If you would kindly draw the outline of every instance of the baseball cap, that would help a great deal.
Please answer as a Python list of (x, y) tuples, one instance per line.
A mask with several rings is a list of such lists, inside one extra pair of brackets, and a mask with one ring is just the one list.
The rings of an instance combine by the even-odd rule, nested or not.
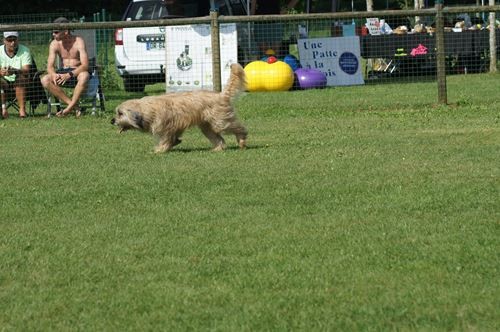
[(60, 17), (56, 18), (53, 22), (54, 23), (70, 23), (70, 21), (65, 17)]
[(5, 38), (14, 37), (18, 38), (19, 36), (19, 35), (17, 31), (7, 31), (3, 33), (3, 37)]
[[(53, 22), (54, 23), (59, 23), (57, 24), (66, 23), (70, 23), (70, 21), (65, 17), (60, 17), (56, 18)], [(58, 28), (57, 30), (53, 30), (53, 33), (57, 33), (61, 31)]]

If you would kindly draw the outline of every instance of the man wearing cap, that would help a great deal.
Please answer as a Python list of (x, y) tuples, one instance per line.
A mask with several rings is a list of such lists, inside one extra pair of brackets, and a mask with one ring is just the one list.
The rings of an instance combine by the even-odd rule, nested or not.
[[(87, 83), (90, 77), (88, 70), (89, 66), (89, 61), (84, 40), (79, 36), (71, 34), (70, 30), (65, 30), (54, 30), (52, 33), (53, 39), (49, 47), (49, 52), (47, 64), (47, 72), (49, 73), (42, 78), (42, 85), (51, 93), (68, 106), (64, 109), (56, 114), (58, 116), (65, 116), (74, 110), (77, 117), (81, 114), (78, 105), (80, 97), (87, 87)], [(62, 87), (75, 87), (71, 98), (66, 94)], [(53, 23), (69, 23), (69, 20), (63, 17), (58, 17)], [(56, 68), (56, 60), (59, 56), (62, 60), (62, 68)]]
[(6, 104), (6, 97), (4, 92), (10, 90), (14, 90), (19, 107), (19, 116), (22, 118), (26, 117), (25, 104), (26, 87), (32, 62), (31, 54), (29, 50), (26, 46), (19, 44), (19, 34), (15, 31), (7, 31), (3, 33), (4, 43), (0, 48), (0, 86), (2, 91), (1, 95), (2, 109), (2, 117), (7, 119), (8, 115)]

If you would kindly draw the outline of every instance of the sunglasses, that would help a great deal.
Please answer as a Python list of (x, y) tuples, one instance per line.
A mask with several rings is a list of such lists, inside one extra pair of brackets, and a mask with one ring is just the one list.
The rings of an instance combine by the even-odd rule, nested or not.
[(57, 30), (52, 31), (53, 34), (57, 34), (61, 31)]
[(8, 37), (10, 38), (6, 38), (5, 41), (10, 43), (15, 42), (18, 40), (16, 37)]

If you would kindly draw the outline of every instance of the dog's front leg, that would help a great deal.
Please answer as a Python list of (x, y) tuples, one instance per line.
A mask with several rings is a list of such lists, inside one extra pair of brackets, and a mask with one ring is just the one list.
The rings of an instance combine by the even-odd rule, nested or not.
[(155, 153), (163, 153), (169, 151), (170, 149), (167, 145), (159, 144), (155, 147)]
[(164, 153), (170, 150), (172, 148), (166, 144), (158, 144), (155, 148), (154, 152), (157, 153)]
[(173, 148), (174, 144), (171, 137), (167, 136), (169, 137), (160, 137), (160, 139), (156, 147), (155, 148), (155, 153), (163, 153), (167, 152)]
[(175, 146), (181, 143), (182, 143), (182, 139), (179, 137), (182, 135), (182, 131), (178, 131), (175, 135), (168, 135), (161, 137), (160, 138), (159, 142), (155, 149), (156, 154), (157, 153), (162, 153), (166, 152), (170, 150)]

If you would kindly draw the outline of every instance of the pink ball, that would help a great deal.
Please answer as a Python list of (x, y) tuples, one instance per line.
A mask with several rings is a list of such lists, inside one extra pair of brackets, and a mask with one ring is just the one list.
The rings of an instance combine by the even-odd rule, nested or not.
[(297, 79), (299, 88), (303, 89), (320, 88), (325, 88), (327, 81), (325, 74), (318, 70), (314, 69), (299, 68), (295, 72)]

